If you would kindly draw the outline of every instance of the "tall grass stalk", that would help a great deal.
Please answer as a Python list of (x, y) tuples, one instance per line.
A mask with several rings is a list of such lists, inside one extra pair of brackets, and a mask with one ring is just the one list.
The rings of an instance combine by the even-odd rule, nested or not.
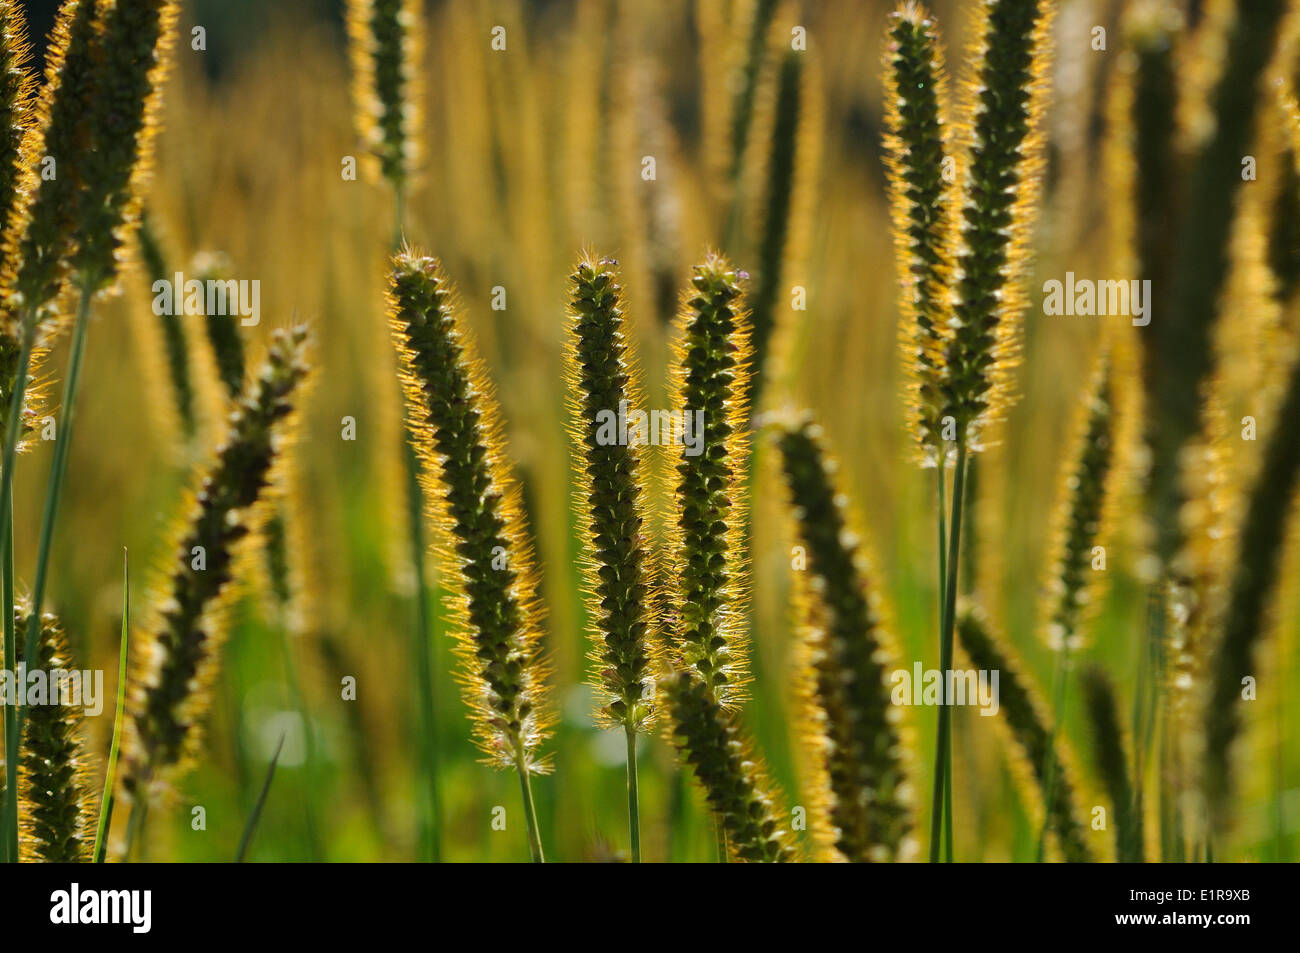
[(536, 750), (549, 733), (550, 716), (545, 689), (547, 669), (542, 657), (541, 609), (534, 596), (537, 586), (532, 554), (524, 532), (518, 484), (510, 477), (497, 410), (487, 378), (451, 304), (452, 291), (436, 260), (407, 251), (394, 256), (389, 301), (393, 340), (400, 357), (411, 432), (424, 464), (422, 475), (448, 578), (452, 583), (459, 654), (464, 664), (462, 679), (475, 740), (490, 764), (518, 771), (533, 861), (544, 861), (529, 776), (548, 769)]
[(653, 673), (651, 591), (643, 495), (644, 470), (639, 447), (641, 441), (631, 420), (626, 442), (617, 433), (631, 407), (634, 414), (643, 404), (621, 304), (622, 292), (615, 261), (584, 256), (570, 279), (569, 330), (566, 357), (570, 399), (570, 422), (579, 487), (577, 502), (584, 524), (587, 554), (584, 564), (589, 611), (596, 622), (595, 642), (590, 656), (601, 701), (597, 719), (626, 733), (629, 828), (633, 860), (640, 861), (640, 830), (637, 783), (636, 736), (648, 727), (654, 715), (651, 678)]
[[(399, 251), (404, 244), (408, 198), (418, 159), (422, 100), (423, 0), (347, 0), (347, 18), (356, 124), (373, 170), (392, 187), (394, 223), (393, 252)], [(402, 439), (411, 565), (415, 580), (415, 622), (411, 644), (419, 720), (418, 763), (422, 786), (420, 830), (423, 853), (434, 863), (442, 860), (442, 815), (439, 773), (435, 651), (436, 623), (430, 607), (423, 515), (426, 509), (417, 449), (410, 439)]]
[[(17, 713), (12, 705), (5, 705), (3, 718), (6, 757), (5, 770), (5, 787), (0, 802), (3, 812), (0, 816), (0, 858), (5, 862), (16, 861), (18, 821), (16, 752), (18, 747)], [(3, 589), (3, 605), (11, 605), (15, 600), (13, 535), (10, 529), (0, 541), (0, 585)], [(3, 660), (6, 671), (17, 671), (16, 632), (12, 614), (3, 621)], [(12, 496), (10, 490), (0, 501), (0, 505), (11, 518), (12, 514)]]
[(40, 628), (35, 623), (41, 616), (55, 525), (62, 493), (73, 429), (74, 411), (79, 388), (89, 322), (92, 281), (86, 281), (81, 284), (76, 318), (62, 399), (63, 419), (54, 449), (43, 512), (27, 633), (27, 657), (34, 657), (35, 645)]

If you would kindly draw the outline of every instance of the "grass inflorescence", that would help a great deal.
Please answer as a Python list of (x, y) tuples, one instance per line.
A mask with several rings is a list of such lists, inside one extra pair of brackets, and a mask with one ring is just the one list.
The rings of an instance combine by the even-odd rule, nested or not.
[(1022, 672), (1022, 666), (1013, 663), (1009, 647), (994, 638), (983, 616), (972, 608), (959, 613), (957, 629), (962, 647), (977, 669), (999, 673), (1000, 712), (1030, 765), (1044, 801), (1044, 810), (1050, 829), (1054, 831), (1065, 859), (1070, 862), (1090, 862), (1094, 855), (1086, 842), (1085, 829), (1078, 817), (1075, 801), (1075, 785), (1066, 764), (1062, 760), (1042, 703)]
[(725, 832), (728, 852), (737, 859), (755, 862), (788, 862), (796, 859), (761, 767), (750, 754), (732, 715), (726, 712), (708, 684), (693, 670), (676, 671), (663, 682), (662, 689), (673, 714), (673, 737), (683, 757), (693, 768), (705, 792), (708, 803)]
[(942, 385), (945, 414), (955, 418), (955, 442), (976, 450), (985, 431), (1006, 411), (1012, 392), (1012, 371), (1018, 359), (1020, 324), (1027, 301), (1023, 285), (1029, 265), (1031, 214), (1038, 197), (1042, 168), (1045, 73), (1051, 45), (1048, 29), (1053, 5), (1045, 0), (981, 0), (971, 78), (963, 86), (965, 103), (957, 138), (967, 153), (958, 161), (962, 177), (953, 260), (951, 333), (944, 345)]
[(904, 289), (901, 298), (900, 344), (907, 381), (909, 422), (923, 462), (937, 463), (943, 445), (941, 417), (944, 409), (940, 392), (943, 352), (949, 312), (945, 296), (949, 278), (950, 200), (952, 185), (944, 160), (953, 161), (945, 117), (946, 81), (936, 25), (917, 4), (908, 4), (890, 16), (884, 71), (887, 132), (885, 146), (898, 270)]
[(196, 755), (227, 623), (222, 619), (246, 540), (256, 536), (265, 513), (265, 494), (284, 449), (309, 371), (306, 355), (309, 339), (305, 326), (275, 332), (265, 362), (232, 411), (228, 434), (211, 467), (204, 474), (177, 541), (173, 564), (167, 568), (154, 608), (154, 617), (138, 641), (131, 679), (121, 780), (122, 790), (135, 800), (148, 799), (154, 786), (174, 778)]
[[(48, 697), (44, 703), (31, 703), (26, 709), (19, 792), (26, 803), (23, 836), (23, 856), (45, 862), (85, 862), (89, 857), (93, 835), (93, 812), (90, 806), (88, 770), (91, 762), (85, 748), (82, 709), (62, 698)], [(59, 670), (71, 676), (77, 667), (73, 664), (65, 636), (56, 618), (47, 612), (41, 620), (35, 664), (27, 664), (28, 671), (39, 668), (48, 674)], [(25, 606), (15, 608), (15, 620), (20, 644), (26, 638), (29, 621)], [(51, 676), (48, 691), (59, 691), (60, 679)]]
[(782, 454), (783, 470), (801, 541), (807, 549), (807, 614), (805, 640), (808, 737), (804, 740), (816, 762), (817, 791), (827, 816), (823, 836), (842, 859), (853, 861), (909, 860), (916, 852), (906, 763), (898, 708), (893, 705), (886, 677), (893, 653), (868, 586), (866, 570), (856, 535), (851, 530), (833, 479), (834, 472), (821, 447), (819, 427), (806, 421), (780, 428), (774, 437)]
[(417, 132), (420, 121), (418, 87), (420, 74), (418, 67), (422, 53), (422, 4), (417, 0), (347, 0), (347, 23), (354, 81), (353, 97), (356, 105), (356, 123), (368, 156), (377, 166), (378, 172), (401, 192), (406, 189), (417, 159)]
[(432, 502), (430, 517), (443, 544), (447, 583), (453, 593), (466, 698), (477, 743), (491, 763), (519, 771), (534, 861), (542, 860), (528, 777), (547, 768), (537, 749), (549, 733), (540, 611), (534, 596), (537, 584), (529, 542), (524, 534), (518, 488), (509, 475), (495, 402), (483, 371), (453, 309), (451, 288), (435, 260), (405, 250), (394, 257), (390, 297), (392, 334), (401, 359), (411, 433), (422, 460), (425, 498)]
[(676, 407), (703, 428), (699, 453), (688, 453), (684, 444), (677, 465), (675, 555), (678, 578), (679, 618), (671, 637), (685, 661), (691, 665), (726, 708), (738, 705), (746, 678), (745, 641), (742, 629), (743, 492), (747, 450), (747, 406), (745, 398), (749, 358), (749, 328), (742, 301), (742, 283), (747, 276), (718, 255), (711, 255), (695, 271), (677, 323), (676, 357), (673, 368)]

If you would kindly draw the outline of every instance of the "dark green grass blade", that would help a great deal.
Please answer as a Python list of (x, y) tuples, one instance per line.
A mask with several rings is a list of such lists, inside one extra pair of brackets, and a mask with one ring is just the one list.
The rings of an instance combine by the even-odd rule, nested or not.
[(282, 732), (271, 760), (268, 766), (267, 773), (257, 800), (251, 812), (243, 833), (235, 860), (236, 863), (243, 863), (254, 834), (268, 795), (285, 739), (285, 732)]

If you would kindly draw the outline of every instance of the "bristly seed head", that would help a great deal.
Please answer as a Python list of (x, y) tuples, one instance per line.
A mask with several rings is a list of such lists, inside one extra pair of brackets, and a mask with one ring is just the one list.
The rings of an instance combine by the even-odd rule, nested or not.
[(1102, 573), (1093, 567), (1095, 546), (1102, 544), (1112, 502), (1117, 449), (1115, 367), (1111, 356), (1104, 353), (1086, 393), (1085, 413), (1077, 435), (1060, 505), (1056, 562), (1049, 582), (1050, 612), (1046, 627), (1049, 645), (1055, 651), (1073, 651), (1082, 645), (1082, 624), (1091, 605)]
[(726, 830), (728, 851), (738, 860), (754, 862), (790, 862), (796, 859), (787, 831), (781, 825), (782, 811), (768, 792), (763, 769), (750, 754), (732, 715), (726, 711), (704, 681), (690, 669), (673, 673), (665, 679), (663, 687), (673, 718), (673, 740), (685, 759), (692, 767), (711, 807)]
[(306, 359), (308, 335), (304, 326), (274, 332), (266, 361), (231, 413), (229, 434), (199, 486), (191, 516), (186, 520), (152, 620), (135, 650), (135, 663), (130, 681), (120, 785), (130, 797), (149, 797), (153, 788), (179, 772), (197, 752), (225, 630), (222, 610), (229, 597), (249, 539), (256, 538), (264, 519), (276, 465), (283, 456), (309, 368)]
[(630, 440), (608, 439), (609, 421), (616, 427), (625, 409), (641, 409), (641, 393), (630, 357), (615, 261), (583, 257), (571, 279), (569, 338), (567, 353), (573, 439), (580, 449), (576, 458), (581, 488), (578, 503), (585, 518), (588, 540), (586, 572), (591, 615), (596, 619), (600, 643), (591, 652), (598, 685), (606, 697), (599, 714), (606, 720), (633, 732), (645, 729), (653, 713), (650, 592), (641, 482), (643, 478), (639, 448)]
[(99, 36), (93, 83), (93, 108), (88, 124), (92, 147), (82, 158), (85, 167), (80, 171), (83, 187), (76, 223), (76, 246), (70, 266), (89, 283), (91, 293), (113, 286), (125, 248), (129, 248), (139, 221), (142, 194), (152, 172), (154, 144), (159, 127), (163, 86), (170, 66), (174, 24), (178, 15), (177, 0), (105, 0), (96, 24)]
[(518, 487), (509, 475), (497, 411), (485, 374), (472, 355), (472, 347), (453, 311), (449, 284), (435, 259), (404, 251), (394, 256), (390, 292), (390, 324), (401, 362), (410, 430), (423, 464), (421, 477), (442, 551), (446, 583), (453, 592), (465, 692), (478, 744), (494, 765), (536, 772), (546, 770), (535, 750), (549, 733), (545, 691), (546, 669), (541, 656), (541, 613), (535, 597), (537, 581), (530, 547), (525, 534)]
[(742, 540), (744, 476), (747, 459), (747, 378), (750, 353), (748, 321), (742, 309), (742, 276), (722, 257), (711, 253), (696, 270), (677, 323), (673, 372), (676, 407), (693, 420), (702, 420), (703, 438), (697, 454), (683, 451), (678, 465), (676, 546), (680, 615), (671, 638), (686, 664), (692, 665), (726, 708), (738, 704), (745, 676), (742, 594), (744, 556)]
[(972, 450), (981, 449), (983, 432), (1000, 416), (1010, 399), (1021, 324), (1026, 301), (1023, 285), (1029, 261), (1029, 233), (1041, 178), (1046, 64), (1050, 54), (1049, 22), (1054, 5), (1047, 0), (981, 0), (974, 78), (966, 86), (967, 107), (962, 117), (965, 154), (961, 164), (965, 181), (959, 197), (960, 220), (955, 223), (952, 329), (944, 347), (943, 376), (944, 415), (954, 417), (957, 442)]
[(403, 188), (413, 173), (418, 154), (420, 111), (419, 78), (421, 71), (422, 40), (421, 3), (417, 0), (348, 0), (347, 23), (353, 74), (354, 102), (358, 132), (370, 156), (377, 161), (380, 174), (398, 188)]
[[(83, 708), (63, 703), (69, 699), (48, 694), (45, 702), (26, 705), (19, 781), (21, 804), (25, 809), (22, 824), (23, 858), (58, 863), (87, 861), (93, 836), (88, 773), (90, 762), (82, 737)], [(48, 675), (48, 692), (53, 693), (60, 683), (54, 672), (75, 672), (63, 631), (54, 614), (44, 613), (41, 621), (36, 665), (27, 664), (28, 671), (39, 669)], [(19, 661), (23, 660), (30, 608), (20, 605), (15, 606), (15, 632)]]
[[(35, 108), (35, 119), (24, 140), (18, 200), (9, 211), (4, 231), (2, 283), (5, 299), (1, 304), (5, 322), (16, 328), (24, 313), (29, 313), (41, 324), (52, 324), (46, 330), (46, 338), (58, 327), (49, 322), (73, 251), (85, 171), (85, 158), (91, 143), (89, 124), (94, 105), (96, 64), (100, 45), (99, 16), (102, 0), (65, 0), (57, 16), (46, 53), (45, 78)], [(43, 167), (52, 160), (54, 175), (42, 175)]]
[(1075, 788), (1068, 765), (1062, 759), (1063, 744), (1049, 730), (1043, 706), (1018, 664), (1013, 663), (1010, 648), (995, 638), (983, 617), (972, 609), (960, 608), (956, 627), (960, 643), (977, 669), (999, 673), (999, 711), (1029, 765), (1045, 804), (1044, 809), (1067, 862), (1092, 862), (1093, 856), (1076, 809)]
[(923, 466), (937, 464), (943, 444), (941, 418), (944, 410), (940, 381), (950, 305), (947, 295), (950, 261), (951, 184), (945, 163), (952, 163), (945, 120), (946, 84), (937, 27), (919, 5), (910, 2), (891, 15), (884, 61), (885, 148), (898, 272), (901, 281), (899, 337), (905, 371), (909, 421)]
[(800, 537), (808, 553), (807, 584), (799, 597), (806, 607), (801, 673), (807, 737), (820, 807), (814, 831), (836, 859), (858, 862), (907, 860), (916, 854), (908, 781), (897, 708), (892, 703), (888, 679), (894, 653), (872, 602), (858, 540), (852, 532), (820, 441), (820, 428), (805, 419), (778, 427), (775, 436)]

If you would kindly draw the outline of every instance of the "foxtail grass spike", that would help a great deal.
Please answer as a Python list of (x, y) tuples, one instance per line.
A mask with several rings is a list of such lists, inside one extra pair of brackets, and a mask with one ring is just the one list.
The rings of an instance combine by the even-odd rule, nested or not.
[[(156, 309), (162, 312), (157, 316), (160, 323), (170, 379), (182, 431), (187, 438), (192, 438), (196, 431), (195, 396), (187, 341), (180, 316), (172, 313), (172, 309)], [(151, 217), (142, 210), (138, 235), (142, 267), (151, 287), (158, 281), (171, 281), (171, 275), (158, 231)]]
[[(89, 861), (93, 836), (92, 810), (88, 794), (88, 771), (90, 760), (83, 745), (81, 698), (76, 705), (62, 703), (70, 699), (47, 697), (46, 702), (26, 704), (20, 779), (21, 804), (25, 807), (22, 859), (61, 863)], [(58, 682), (51, 674), (56, 671), (75, 672), (61, 626), (53, 615), (47, 613), (42, 617), (37, 644), (37, 664), (27, 664), (27, 671), (39, 669), (49, 674), (49, 691), (53, 692)], [(21, 606), (14, 608), (18, 646), (23, 646), (27, 636), (27, 610)]]
[(685, 439), (677, 468), (675, 549), (677, 556), (680, 615), (672, 637), (687, 664), (694, 668), (726, 709), (738, 704), (746, 674), (742, 608), (744, 493), (748, 418), (745, 398), (750, 354), (748, 320), (742, 309), (742, 282), (748, 277), (719, 256), (711, 253), (703, 264), (695, 268), (690, 289), (678, 317), (673, 371), (676, 408), (684, 414), (683, 430), (691, 425), (694, 448)]
[(354, 87), (353, 94), (358, 132), (371, 158), (377, 160), (378, 172), (399, 190), (404, 190), (414, 170), (420, 123), (419, 73), (422, 53), (422, 13), (420, 0), (347, 0), (347, 23)]
[(941, 419), (943, 411), (940, 382), (948, 312), (945, 296), (950, 269), (950, 181), (945, 172), (945, 162), (952, 163), (945, 113), (947, 88), (937, 27), (918, 4), (908, 2), (890, 17), (884, 67), (885, 147), (898, 275), (902, 284), (900, 341), (907, 378), (907, 406), (910, 424), (923, 465), (936, 465), (942, 448)]
[(24, 142), (35, 118), (34, 112), (36, 83), (30, 68), (31, 51), (26, 21), (19, 0), (0, 0), (0, 213), (6, 221), (18, 197), (18, 187), (21, 180), (21, 165), (24, 155)]
[(693, 768), (714, 814), (725, 831), (728, 852), (734, 859), (753, 862), (789, 862), (797, 859), (781, 820), (781, 810), (768, 792), (762, 768), (751, 755), (731, 714), (726, 711), (704, 681), (691, 670), (686, 669), (667, 676), (662, 687), (672, 714), (674, 742), (684, 758)]
[[(1176, 229), (1169, 226), (1180, 218), (1178, 186), (1183, 177), (1185, 160), (1179, 139), (1178, 112), (1188, 95), (1179, 88), (1180, 57), (1177, 42), (1185, 27), (1183, 15), (1172, 0), (1151, 0), (1127, 7), (1122, 21), (1124, 52), (1117, 62), (1118, 81), (1114, 86), (1108, 116), (1112, 132), (1108, 153), (1111, 188), (1119, 197), (1110, 214), (1117, 216), (1117, 231), (1126, 247), (1133, 274), (1154, 288), (1168, 288)], [(1164, 398), (1160, 393), (1163, 356), (1169, 349), (1160, 342), (1172, 328), (1170, 321), (1153, 318), (1156, 324), (1139, 335), (1143, 400), (1146, 407), (1156, 408)], [(1178, 461), (1164, 457), (1157, 431), (1160, 426), (1156, 413), (1143, 413), (1143, 440), (1152, 455), (1149, 464), (1151, 474), (1173, 473)], [(1164, 541), (1157, 540), (1157, 547), (1170, 556), (1177, 550), (1173, 535)], [(1156, 493), (1154, 479), (1145, 487), (1150, 499)]]
[(829, 816), (825, 833), (839, 859), (860, 862), (906, 860), (915, 856), (918, 846), (912, 832), (911, 793), (899, 723), (899, 709), (893, 705), (886, 677), (895, 657), (873, 603), (857, 538), (853, 535), (834, 483), (834, 469), (821, 448), (819, 426), (803, 421), (779, 428), (775, 438), (782, 455), (784, 474), (800, 537), (807, 550), (808, 591), (801, 597), (810, 604), (805, 633), (805, 685), (809, 737), (806, 743), (813, 752), (822, 810)]
[(1091, 724), (1094, 760), (1111, 802), (1116, 836), (1116, 859), (1120, 862), (1143, 862), (1142, 819), (1130, 780), (1126, 749), (1119, 724), (1119, 717), (1113, 688), (1109, 679), (1101, 669), (1092, 666), (1081, 673), (1088, 720)]
[(966, 151), (959, 164), (964, 181), (960, 196), (953, 278), (952, 331), (945, 343), (943, 370), (944, 415), (954, 417), (956, 442), (970, 450), (980, 450), (983, 432), (1002, 415), (1012, 396), (1012, 373), (1018, 359), (1020, 325), (1027, 302), (1024, 285), (1030, 257), (1030, 230), (1041, 181), (1046, 73), (1050, 52), (1051, 0), (980, 0), (974, 75), (964, 88), (966, 106), (959, 135)]
[(1237, 197), (1242, 186), (1241, 160), (1250, 150), (1259, 102), (1267, 100), (1259, 86), (1278, 40), (1288, 3), (1284, 0), (1253, 0), (1232, 5), (1234, 13), (1227, 27), (1218, 81), (1210, 94), (1211, 130), (1190, 163), (1184, 191), (1179, 196), (1181, 215), (1175, 234), (1166, 314), (1152, 316), (1148, 416), (1152, 441), (1151, 504), (1157, 535), (1157, 554), (1168, 564), (1182, 547), (1178, 515), (1184, 501), (1179, 472), (1181, 451), (1200, 430), (1202, 387), (1213, 371), (1212, 334), (1229, 268), (1229, 247)]
[(754, 105), (770, 27), (779, 5), (779, 0), (749, 0), (748, 20), (745, 24), (744, 50), (738, 84), (735, 89), (731, 112), (731, 162), (730, 171), (733, 184), (738, 180), (754, 114)]
[(396, 348), (399, 352), (412, 436), (424, 464), (422, 477), (438, 539), (444, 540), (445, 583), (453, 594), (465, 693), (477, 744), (493, 765), (518, 768), (522, 779), (546, 769), (536, 751), (548, 732), (540, 609), (533, 596), (538, 585), (530, 548), (524, 534), (519, 489), (508, 470), (496, 403), (484, 372), (453, 309), (451, 289), (436, 260), (406, 250), (393, 257), (390, 293), (390, 320)]
[(776, 323), (793, 216), (796, 164), (801, 143), (800, 131), (802, 95), (803, 55), (792, 50), (783, 57), (778, 75), (776, 107), (767, 166), (762, 235), (757, 248), (758, 275), (752, 297), (751, 328), (753, 371), (749, 376), (749, 405), (757, 407)]
[[(0, 226), (5, 226), (16, 213), (15, 208), (25, 200), (19, 190), (23, 177), (24, 145), (35, 117), (35, 80), (30, 71), (30, 49), (25, 18), (18, 0), (0, 0)], [(13, 278), (0, 267), (0, 408), (8, 409), (12, 395), (10, 391), (20, 357), (22, 337), (18, 323), (7, 315), (8, 282)]]
[(267, 491), (291, 433), (292, 420), (301, 403), (301, 389), (308, 375), (308, 330), (302, 326), (275, 332), (264, 364), (232, 411), (228, 436), (202, 480), (153, 610), (153, 617), (139, 639), (130, 681), (121, 780), (122, 790), (139, 803), (146, 803), (155, 784), (161, 785), (185, 769), (198, 750), (226, 627), (221, 611), (229, 600), (250, 538), (256, 538), (265, 514)]
[(1114, 363), (1107, 353), (1102, 358), (1085, 395), (1084, 411), (1064, 484), (1057, 530), (1056, 560), (1049, 582), (1048, 644), (1053, 650), (1073, 652), (1082, 645), (1081, 624), (1094, 598), (1098, 573), (1094, 568), (1094, 548), (1103, 538), (1110, 506), (1117, 448)]
[[(101, 42), (97, 16), (103, 0), (65, 0), (58, 13), (46, 52), (45, 80), (36, 104), (34, 124), (23, 144), (23, 177), (18, 190), (27, 198), (10, 210), (4, 233), (4, 288), (8, 299), (3, 304), (6, 323), (28, 315), (27, 320), (43, 323), (65, 277), (75, 231), (82, 223), (79, 216), (89, 140), (88, 120), (95, 107), (95, 64)], [(54, 163), (52, 176), (41, 174), (46, 156)]]
[(957, 630), (961, 644), (977, 670), (999, 673), (999, 694), (1000, 712), (1032, 768), (1040, 790), (1048, 801), (1044, 807), (1051, 828), (1055, 833), (1065, 859), (1070, 862), (1089, 862), (1094, 859), (1085, 841), (1086, 833), (1076, 811), (1074, 785), (1058, 750), (1051, 750), (1054, 745), (1044, 708), (1026, 678), (1012, 663), (1008, 648), (995, 640), (988, 626), (978, 613), (968, 609), (958, 613)]
[[(243, 387), (245, 373), (245, 352), (239, 329), (239, 317), (230, 309), (223, 310), (219, 308), (205, 315), (205, 329), (219, 377), (229, 397), (234, 398), (239, 395)], [(204, 287), (209, 287), (208, 282), (229, 282), (229, 265), (225, 256), (218, 253), (207, 253), (196, 257), (193, 268), (197, 279), (204, 283)]]
[(99, 52), (94, 75), (94, 105), (89, 124), (93, 147), (82, 159), (83, 193), (77, 219), (77, 246), (70, 263), (86, 282), (92, 293), (114, 285), (121, 259), (139, 224), (142, 197), (152, 172), (154, 144), (160, 124), (163, 88), (170, 66), (174, 27), (178, 12), (177, 0), (118, 0), (102, 8), (99, 17)]
[(631, 359), (615, 261), (585, 257), (571, 276), (569, 370), (573, 438), (580, 448), (581, 509), (585, 516), (591, 557), (586, 568), (590, 607), (600, 641), (591, 654), (598, 685), (604, 695), (601, 717), (634, 733), (644, 730), (652, 716), (650, 602), (651, 587), (641, 484), (644, 474), (636, 439), (620, 440), (618, 426), (626, 416), (644, 409)]
[(1234, 787), (1230, 763), (1232, 745), (1241, 731), (1243, 683), (1248, 676), (1261, 676), (1255, 650), (1264, 633), (1267, 603), (1279, 575), (1288, 522), (1300, 481), (1300, 444), (1294, 422), (1300, 419), (1300, 359), (1293, 363), (1285, 396), (1277, 411), (1277, 424), (1269, 440), (1241, 525), (1239, 555), (1232, 571), (1222, 633), (1209, 668), (1210, 686), (1202, 721), (1205, 740), (1205, 788), (1212, 833), (1222, 831), (1228, 820), (1229, 797)]

